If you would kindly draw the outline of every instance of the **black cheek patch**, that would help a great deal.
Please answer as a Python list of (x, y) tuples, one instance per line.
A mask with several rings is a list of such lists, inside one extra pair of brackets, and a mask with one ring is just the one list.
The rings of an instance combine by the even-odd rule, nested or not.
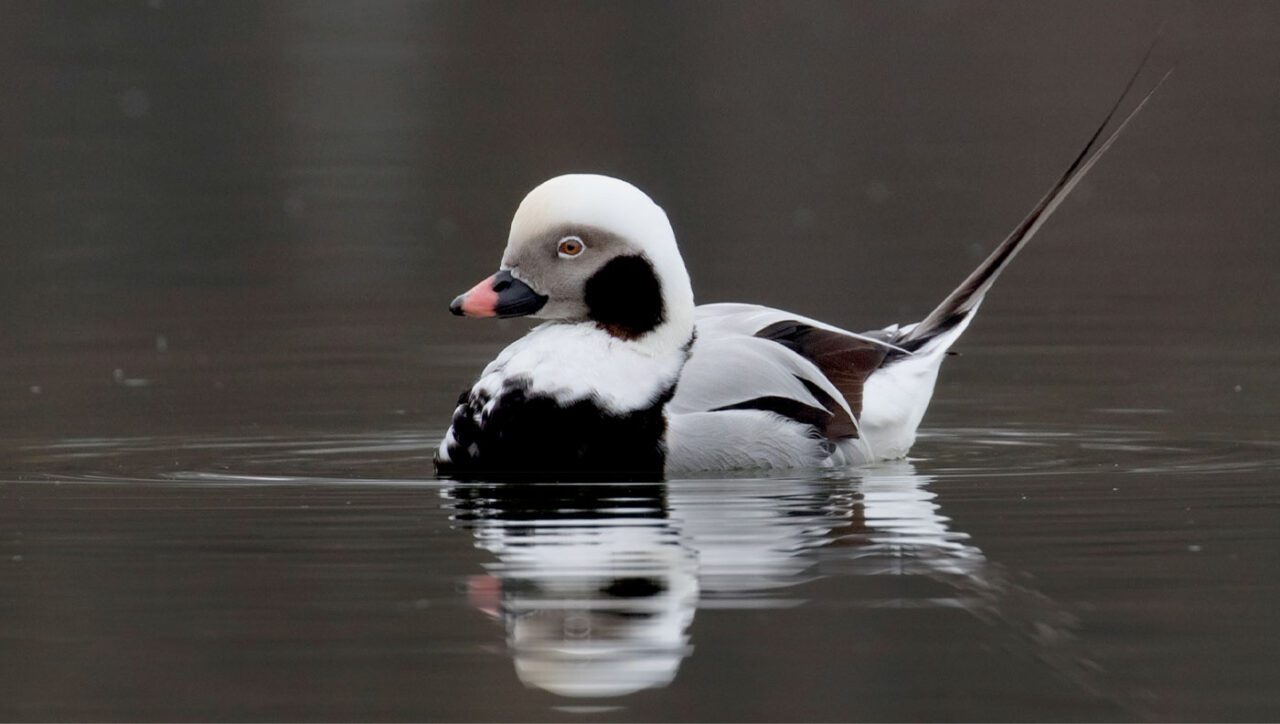
[(660, 283), (650, 263), (640, 256), (621, 256), (610, 261), (587, 281), (585, 288), (585, 299), (589, 317), (615, 336), (626, 338), (635, 338), (651, 331), (663, 323), (665, 314)]

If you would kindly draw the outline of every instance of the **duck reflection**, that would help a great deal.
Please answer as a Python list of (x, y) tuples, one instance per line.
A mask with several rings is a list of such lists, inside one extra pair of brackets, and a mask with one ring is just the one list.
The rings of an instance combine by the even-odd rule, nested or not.
[[(846, 472), (842, 478), (686, 480), (640, 485), (493, 484), (459, 483), (445, 491), (456, 523), (473, 534), (477, 544), (496, 558), (468, 587), (473, 606), (503, 623), (518, 677), (527, 685), (568, 697), (613, 697), (670, 684), (684, 658), (691, 654), (688, 630), (698, 608), (765, 608), (803, 604), (800, 584), (828, 575), (921, 576), (943, 582), (946, 595), (909, 599), (900, 593), (858, 601), (854, 605), (957, 606), (1000, 619), (1001, 599), (1012, 591), (999, 567), (992, 565), (940, 512), (927, 475), (918, 474), (909, 462), (899, 462)], [(1033, 613), (1035, 635), (1051, 635), (1070, 619)]]
[(612, 697), (669, 683), (689, 650), (687, 632), (698, 602), (697, 554), (684, 542), (668, 508), (663, 484), (626, 485), (511, 484), (507, 485), (461, 485), (451, 490), (456, 520), (472, 528), (478, 545), (498, 557), (483, 576), (472, 577), (468, 590), (472, 605), (503, 622), (518, 676), (528, 685), (569, 697)]

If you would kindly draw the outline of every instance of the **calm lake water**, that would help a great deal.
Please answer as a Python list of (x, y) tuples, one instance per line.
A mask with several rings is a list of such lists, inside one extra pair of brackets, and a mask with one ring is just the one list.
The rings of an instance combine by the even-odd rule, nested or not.
[[(209, 3), (7, 4), (0, 34), (0, 235), (0, 720), (1264, 720), (1280, 718), (1280, 328), (1276, 321), (1280, 168), (1280, 7), (1266, 3), (803, 3), (769, 4)], [(1147, 81), (1178, 59), (1176, 75), (998, 285), (945, 369), (912, 459), (860, 469), (672, 480), (660, 485), (482, 485), (434, 479), (430, 460), (460, 391), (528, 323), (453, 319), (447, 302), (496, 266), (514, 205), (540, 179), (569, 170), (603, 171), (636, 181), (670, 212), (701, 300), (765, 302), (856, 329), (921, 318), (1014, 225), (1084, 142), (1162, 21), (1169, 20)]]

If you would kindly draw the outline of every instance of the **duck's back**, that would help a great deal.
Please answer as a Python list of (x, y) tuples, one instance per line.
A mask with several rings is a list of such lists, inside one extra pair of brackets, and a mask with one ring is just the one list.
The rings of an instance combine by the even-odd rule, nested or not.
[(916, 357), (897, 348), (893, 343), (907, 330), (894, 326), (868, 333), (854, 333), (781, 310), (747, 304), (714, 304), (697, 307), (697, 338), (668, 411), (668, 472), (734, 468), (834, 466), (901, 457), (909, 448), (932, 391), (940, 358), (930, 353)]

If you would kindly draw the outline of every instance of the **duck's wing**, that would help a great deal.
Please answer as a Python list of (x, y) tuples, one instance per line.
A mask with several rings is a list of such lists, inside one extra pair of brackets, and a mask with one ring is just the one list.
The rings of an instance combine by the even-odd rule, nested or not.
[(756, 410), (773, 413), (811, 427), (830, 441), (858, 438), (863, 386), (869, 375), (878, 368), (890, 352), (904, 352), (888, 341), (896, 336), (896, 327), (871, 333), (853, 333), (805, 317), (761, 306), (741, 304), (702, 305), (696, 309), (697, 337), (668, 410), (677, 414), (739, 410)]

